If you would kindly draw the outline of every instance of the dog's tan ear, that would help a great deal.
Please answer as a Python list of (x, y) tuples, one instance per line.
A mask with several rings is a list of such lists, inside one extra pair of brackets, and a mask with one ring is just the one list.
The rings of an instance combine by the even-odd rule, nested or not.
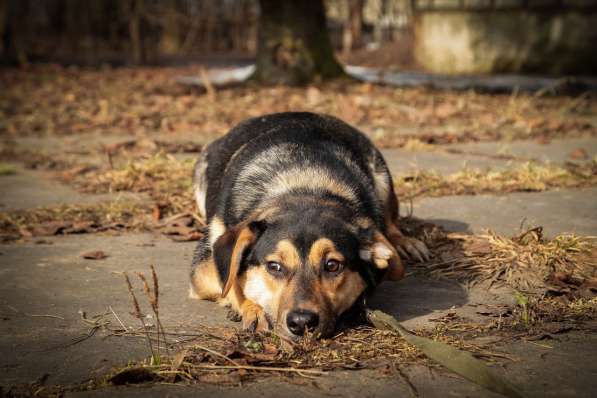
[(255, 221), (251, 222), (246, 222), (229, 229), (217, 239), (213, 246), (213, 257), (217, 268), (223, 283), (221, 298), (226, 296), (234, 284), (241, 268), (243, 261), (258, 238), (263, 229), (263, 221)]
[(372, 234), (371, 238), (359, 252), (361, 259), (373, 263), (379, 270), (386, 270), (384, 277), (389, 280), (398, 281), (404, 277), (405, 269), (395, 248), (381, 232), (375, 230)]

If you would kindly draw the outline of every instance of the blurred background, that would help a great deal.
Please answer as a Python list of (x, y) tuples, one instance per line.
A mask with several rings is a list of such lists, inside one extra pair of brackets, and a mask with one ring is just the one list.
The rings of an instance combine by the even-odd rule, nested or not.
[[(398, 68), (405, 70), (423, 70), (439, 73), (492, 73), (593, 74), (597, 69), (597, 34), (594, 28), (597, 18), (597, 2), (590, 0), (325, 0), (321, 6), (325, 6), (329, 36), (334, 50), (342, 61), (349, 64)], [(115, 65), (173, 65), (201, 61), (232, 60), (252, 63), (257, 53), (259, 18), (276, 19), (275, 2), (251, 0), (102, 0), (91, 1), (71, 0), (5, 0), (0, 3), (0, 58), (3, 64), (22, 65), (38, 62), (55, 62), (63, 64), (92, 65), (106, 64)], [(282, 1), (278, 8), (292, 10), (290, 19), (300, 20), (317, 12), (320, 1), (314, 1), (312, 8)], [(277, 23), (289, 25), (285, 18), (277, 18)]]

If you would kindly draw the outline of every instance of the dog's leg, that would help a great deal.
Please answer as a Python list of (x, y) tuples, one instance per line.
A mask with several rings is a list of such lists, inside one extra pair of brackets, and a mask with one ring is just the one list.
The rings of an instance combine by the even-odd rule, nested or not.
[(242, 328), (251, 331), (263, 331), (270, 330), (272, 326), (270, 321), (262, 307), (251, 300), (246, 298), (242, 291), (241, 286), (245, 280), (242, 276), (233, 287), (225, 298), (221, 297), (223, 287), (215, 263), (211, 257), (194, 266), (191, 275), (191, 284), (189, 292), (189, 297), (196, 299), (203, 299), (217, 302), (222, 305), (229, 305), (232, 311), (240, 315), (242, 323)]
[(386, 221), (387, 225), (387, 231), (388, 239), (395, 247), (402, 257), (408, 257), (413, 258), (421, 262), (427, 261), (431, 258), (431, 253), (425, 244), (420, 240), (413, 237), (408, 237), (403, 234), (396, 225), (395, 221), (389, 219)]
[(392, 188), (388, 192), (388, 198), (386, 202), (385, 215), (387, 232), (388, 238), (403, 258), (412, 258), (422, 262), (427, 261), (431, 258), (431, 254), (424, 242), (416, 238), (405, 236), (400, 230), (398, 224), (399, 213), (398, 208), (398, 200)]
[(370, 164), (373, 174), (376, 193), (383, 205), (384, 209), (388, 240), (395, 246), (400, 255), (404, 258), (413, 258), (422, 262), (429, 260), (431, 255), (425, 244), (421, 241), (415, 238), (405, 236), (400, 230), (398, 226), (399, 210), (399, 203), (394, 191), (392, 179), (388, 169), (379, 153)]
[(209, 241), (209, 233), (206, 229), (203, 236), (198, 242), (194, 254), (191, 267), (190, 282), (189, 297), (196, 299), (204, 299), (213, 301), (217, 301), (221, 295), (223, 286), (215, 263), (213, 259), (211, 247)]
[(244, 277), (241, 277), (225, 298), (226, 303), (230, 304), (231, 308), (241, 316), (241, 323), (242, 329), (251, 331), (251, 332), (271, 330), (272, 324), (269, 319), (264, 310), (260, 305), (245, 297), (244, 293), (242, 291), (241, 285), (244, 284)]
[(216, 301), (221, 297), (222, 291), (222, 284), (219, 277), (216, 266), (212, 258), (211, 257), (193, 266), (191, 273), (191, 283), (189, 291), (189, 298), (200, 299)]

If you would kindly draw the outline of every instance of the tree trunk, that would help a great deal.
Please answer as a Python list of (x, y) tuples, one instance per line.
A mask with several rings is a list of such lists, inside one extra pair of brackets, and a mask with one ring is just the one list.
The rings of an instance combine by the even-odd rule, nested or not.
[(179, 53), (181, 46), (181, 42), (180, 23), (175, 13), (177, 10), (177, 5), (176, 0), (170, 0), (168, 1), (162, 1), (164, 9), (164, 14), (162, 18), (163, 26), (162, 24), (163, 29), (161, 35), (159, 45), (159, 50), (161, 54), (172, 55)]
[(129, 21), (129, 32), (132, 55), (133, 63), (139, 66), (144, 60), (141, 34), (140, 29), (143, 3), (142, 5), (142, 0), (132, 0)]
[(363, 17), (364, 0), (349, 0), (349, 16), (344, 28), (343, 37), (343, 51), (345, 55), (349, 54), (351, 50), (361, 45)]
[(3, 56), (7, 46), (5, 44), (5, 34), (7, 25), (8, 17), (8, 1), (0, 0), (0, 53), (0, 57)]
[(291, 1), (269, 0), (260, 0), (260, 22), (258, 34), (257, 65), (253, 78), (259, 82), (266, 84), (278, 84), (301, 85), (317, 80), (337, 78), (346, 75), (334, 55), (326, 24), (326, 19), (323, 0)]

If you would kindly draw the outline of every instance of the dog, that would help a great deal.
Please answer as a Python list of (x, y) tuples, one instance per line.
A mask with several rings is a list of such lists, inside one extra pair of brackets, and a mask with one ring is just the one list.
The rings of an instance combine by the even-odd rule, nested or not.
[(321, 337), (328, 337), (334, 332), (337, 320), (370, 288), (383, 280), (401, 280), (405, 271), (401, 257), (410, 256), (421, 261), (429, 259), (429, 251), (421, 241), (403, 235), (398, 226), (398, 204), (389, 170), (381, 154), (363, 133), (334, 117), (312, 113), (286, 112), (257, 117), (241, 123), (224, 136), (210, 144), (196, 162), (193, 178), (193, 188), (199, 214), (208, 221), (203, 236), (198, 243), (192, 264), (190, 294), (192, 298), (211, 300), (231, 307), (241, 317), (243, 329), (255, 331), (271, 330), (290, 339), (301, 337), (307, 330)]

